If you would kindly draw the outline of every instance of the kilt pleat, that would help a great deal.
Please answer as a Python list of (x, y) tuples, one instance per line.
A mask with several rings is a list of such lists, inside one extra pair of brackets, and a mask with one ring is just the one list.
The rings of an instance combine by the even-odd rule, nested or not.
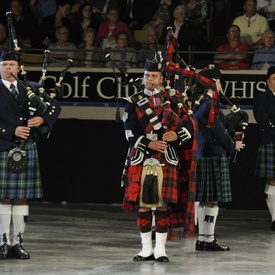
[(274, 170), (275, 164), (275, 144), (263, 144), (259, 146), (256, 163), (255, 172), (255, 176), (257, 176), (263, 178), (275, 178), (275, 168)]
[(180, 196), (179, 183), (179, 172), (178, 167), (170, 164), (166, 162), (165, 166), (163, 168), (163, 177), (162, 196), (164, 201), (168, 203), (178, 203), (179, 201)]
[(218, 155), (216, 156), (210, 156), (198, 157), (197, 164), (197, 182), (196, 201), (205, 202), (217, 201), (224, 202), (229, 202), (232, 200), (231, 193), (231, 188), (229, 170), (229, 166), (228, 159), (226, 155)]
[(39, 163), (37, 150), (36, 143), (32, 140), (26, 140), (26, 149), (27, 165), (25, 169), (21, 172), (13, 172), (8, 169), (7, 165), (8, 151), (0, 152), (0, 199), (27, 199), (42, 198), (43, 194), (40, 173)]

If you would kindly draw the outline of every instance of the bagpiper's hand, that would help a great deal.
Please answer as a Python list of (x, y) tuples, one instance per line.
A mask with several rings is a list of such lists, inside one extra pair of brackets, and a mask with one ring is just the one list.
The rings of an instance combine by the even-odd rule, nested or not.
[(240, 151), (242, 149), (244, 149), (245, 145), (245, 144), (241, 142), (243, 141), (236, 141), (235, 144), (235, 150)]
[(161, 152), (162, 153), (166, 150), (167, 146), (167, 143), (165, 141), (157, 140), (153, 140), (155, 141), (151, 141), (148, 146), (151, 149), (155, 151)]
[(42, 117), (41, 117), (35, 116), (37, 117), (34, 117), (28, 120), (28, 124), (26, 125), (29, 127), (36, 127), (36, 128), (40, 126), (40, 125), (44, 123), (44, 121)]
[(30, 129), (29, 127), (23, 126), (18, 126), (15, 130), (15, 136), (18, 137), (22, 138), (23, 139), (27, 139), (29, 137)]
[(178, 138), (177, 134), (175, 133), (177, 132), (172, 131), (168, 131), (164, 133), (163, 136), (163, 141), (168, 142), (172, 142), (177, 140)]

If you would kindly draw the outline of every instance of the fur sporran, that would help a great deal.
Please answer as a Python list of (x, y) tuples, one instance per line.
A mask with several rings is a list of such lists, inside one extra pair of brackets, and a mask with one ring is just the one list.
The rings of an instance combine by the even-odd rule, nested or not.
[(20, 147), (16, 147), (12, 149), (8, 152), (7, 167), (9, 167), (7, 168), (13, 172), (20, 172), (24, 170), (26, 168), (27, 164), (26, 151), (19, 148)]
[(162, 197), (161, 195), (162, 189), (163, 173), (162, 168), (158, 160), (150, 158), (149, 161), (145, 161), (143, 165), (144, 165), (142, 172), (141, 179), (140, 202), (140, 207), (158, 207), (162, 205), (163, 203)]

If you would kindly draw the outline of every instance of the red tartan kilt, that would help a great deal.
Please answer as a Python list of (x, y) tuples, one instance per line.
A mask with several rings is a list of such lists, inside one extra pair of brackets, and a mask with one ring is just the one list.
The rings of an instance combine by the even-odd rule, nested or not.
[(163, 200), (168, 203), (178, 203), (179, 201), (180, 196), (179, 181), (180, 181), (179, 176), (179, 170), (178, 166), (175, 166), (170, 164), (166, 162), (164, 167), (163, 168), (163, 172), (164, 176), (163, 181), (162, 194)]
[[(163, 200), (167, 203), (178, 203), (179, 201), (180, 194), (179, 185), (179, 174), (178, 167), (167, 163), (168, 162), (165, 162), (165, 166), (161, 167), (163, 168), (163, 179), (162, 192), (162, 196)], [(132, 183), (136, 183), (140, 184), (140, 180), (142, 171), (142, 165), (138, 165), (140, 166), (136, 166), (134, 170), (132, 169), (135, 167), (130, 167), (128, 171), (127, 178), (127, 188)], [(129, 201), (129, 194), (126, 194), (126, 200)], [(137, 178), (139, 178), (139, 180), (137, 183)]]

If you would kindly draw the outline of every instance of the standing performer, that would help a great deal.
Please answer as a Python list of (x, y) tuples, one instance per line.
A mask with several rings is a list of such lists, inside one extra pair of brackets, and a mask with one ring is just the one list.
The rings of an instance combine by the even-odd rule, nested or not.
[(275, 232), (275, 169), (274, 171), (275, 163), (274, 157), (275, 151), (275, 113), (274, 109), (275, 103), (275, 67), (270, 67), (267, 72), (267, 86), (265, 92), (259, 92), (255, 93), (254, 100), (253, 110), (256, 121), (260, 129), (260, 146), (259, 146), (255, 172), (255, 176), (266, 179), (265, 193), (267, 194), (266, 202), (272, 218), (271, 230)]
[[(45, 113), (36, 115), (30, 117), (29, 112), (28, 97), (23, 85), (18, 81), (19, 63), (16, 55), (12, 52), (2, 52), (0, 59), (0, 73), (1, 77), (0, 82), (0, 171), (1, 175), (0, 184), (0, 259), (6, 259), (11, 257), (21, 259), (29, 259), (30, 255), (24, 248), (21, 243), (28, 217), (29, 211), (29, 207), (27, 203), (27, 199), (32, 199), (41, 198), (43, 194), (41, 183), (36, 142), (38, 139), (39, 135), (37, 130), (39, 126), (45, 125), (52, 127), (60, 114), (61, 108), (56, 100), (50, 100), (50, 104)], [(39, 93), (39, 84), (34, 82), (27, 82), (33, 92), (38, 95)], [(48, 100), (49, 96), (44, 91), (41, 98)], [(10, 238), (10, 232), (11, 222), (13, 229), (13, 238)]]
[[(201, 75), (210, 79), (216, 83), (216, 90), (210, 89), (206, 89), (206, 93), (201, 101), (199, 106), (194, 115), (198, 125), (198, 148), (197, 171), (197, 178), (196, 187), (197, 185), (196, 201), (200, 202), (197, 210), (198, 222), (198, 239), (196, 243), (196, 250), (213, 251), (230, 251), (229, 247), (220, 244), (215, 238), (215, 226), (219, 210), (218, 202), (227, 202), (231, 201), (231, 192), (229, 170), (229, 163), (228, 156), (233, 156), (234, 152), (244, 148), (244, 145), (241, 140), (243, 134), (240, 132), (232, 133), (228, 133), (226, 129), (226, 124), (225, 117), (219, 106), (219, 92), (221, 87), (220, 80), (221, 74), (218, 69), (202, 70)], [(238, 141), (233, 142), (233, 139)]]
[[(192, 219), (194, 206), (195, 187), (190, 188), (190, 184), (185, 185), (180, 178), (180, 166), (184, 166), (180, 163), (182, 148), (189, 142), (191, 142), (195, 127), (195, 121), (187, 115), (188, 107), (180, 107), (183, 101), (182, 96), (179, 92), (173, 89), (165, 90), (161, 85), (163, 81), (163, 77), (162, 73), (163, 69), (162, 64), (156, 60), (146, 60), (144, 70), (144, 90), (131, 96), (125, 106), (125, 110), (123, 118), (126, 136), (130, 144), (129, 153), (126, 164), (127, 169), (124, 170), (125, 179), (125, 194), (122, 207), (125, 211), (129, 211), (133, 210), (133, 205), (138, 204), (139, 208), (137, 220), (140, 232), (142, 246), (142, 250), (132, 259), (136, 261), (156, 260), (162, 262), (168, 262), (165, 246), (171, 221), (175, 224), (173, 220), (179, 218), (180, 222), (184, 223), (188, 231), (192, 231), (194, 219)], [(174, 213), (170, 216), (169, 206), (176, 205), (186, 199), (191, 192), (193, 201), (187, 201), (185, 205), (186, 209), (180, 213)], [(153, 249), (152, 238), (152, 221), (155, 220), (155, 246)], [(187, 213), (188, 211), (192, 212), (190, 215), (190, 224), (188, 224)]]

